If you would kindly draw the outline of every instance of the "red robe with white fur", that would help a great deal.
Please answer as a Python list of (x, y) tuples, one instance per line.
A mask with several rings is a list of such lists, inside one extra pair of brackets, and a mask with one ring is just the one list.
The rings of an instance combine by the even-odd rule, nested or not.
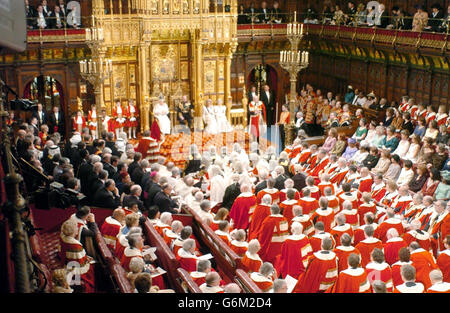
[(281, 274), (284, 279), (288, 274), (292, 277), (297, 277), (303, 272), (304, 272), (307, 265), (307, 261), (308, 257), (312, 254), (312, 249), (310, 245), (308, 237), (304, 235), (290, 235), (283, 244), (281, 249), (281, 253), (277, 259), (276, 266), (277, 272)]
[(258, 240), (261, 246), (260, 255), (262, 260), (268, 262), (275, 263), (275, 259), (281, 252), (281, 247), (283, 243), (289, 235), (288, 228), (289, 227), (286, 218), (279, 214), (271, 215), (265, 218), (259, 230), (258, 235)]
[(340, 272), (338, 277), (332, 288), (327, 291), (333, 293), (371, 293), (371, 286), (368, 280), (366, 271), (360, 267), (355, 269), (349, 268)]
[(105, 219), (105, 220), (101, 228), (101, 233), (104, 239), (107, 246), (113, 251), (115, 250), (116, 246), (117, 239), (117, 235), (118, 235), (122, 226), (119, 221), (118, 221), (111, 216), (110, 216)]
[(246, 230), (248, 228), (250, 220), (249, 221), (251, 212), (256, 205), (256, 198), (253, 193), (247, 192), (249, 193), (243, 193), (238, 196), (232, 206), (230, 212), (229, 216), (233, 221), (233, 229), (242, 229)]

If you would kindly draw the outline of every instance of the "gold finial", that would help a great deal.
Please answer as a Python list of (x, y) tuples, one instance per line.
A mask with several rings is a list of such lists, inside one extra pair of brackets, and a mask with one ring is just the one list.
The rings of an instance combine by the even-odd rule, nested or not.
[(83, 106), (82, 101), (80, 97), (77, 97), (77, 101), (78, 105), (77, 104), (78, 111), (84, 112), (83, 111)]

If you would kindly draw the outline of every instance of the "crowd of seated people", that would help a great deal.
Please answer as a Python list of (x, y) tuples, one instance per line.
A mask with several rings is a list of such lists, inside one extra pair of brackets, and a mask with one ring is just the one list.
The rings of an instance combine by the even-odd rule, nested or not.
[(263, 24), (268, 24), (272, 23), (276, 24), (280, 24), (286, 21), (285, 15), (281, 9), (278, 1), (274, 1), (272, 8), (269, 8), (266, 1), (262, 1), (259, 8), (255, 7), (255, 3), (251, 2), (249, 7), (245, 8), (243, 4), (239, 5), (238, 12), (238, 24), (252, 24), (256, 23)]
[(41, 0), (38, 6), (34, 7), (29, 4), (29, 0), (25, 0), (25, 12), (27, 24), (27, 29), (31, 30), (36, 29), (53, 29), (76, 28), (81, 27), (80, 14), (78, 11), (79, 5), (74, 4), (74, 1), (70, 1), (71, 7), (68, 7), (65, 0), (57, 0), (56, 5), (52, 8), (48, 5), (47, 0)]
[[(424, 6), (419, 4), (411, 8), (402, 8), (398, 6), (393, 6), (390, 13), (383, 2), (376, 6), (366, 2), (348, 1), (346, 7), (342, 7), (338, 4), (335, 4), (331, 1), (325, 1), (323, 7), (317, 10), (310, 6), (304, 14), (304, 23), (318, 24), (343, 25), (366, 27), (373, 27), (389, 29), (441, 32), (447, 32), (450, 24), (450, 6), (444, 8), (438, 3), (432, 5), (429, 13)], [(414, 8), (415, 12), (411, 12)]]
[[(340, 124), (356, 116), (360, 117), (355, 133), (349, 136), (339, 132), (340, 127), (330, 127), (324, 145), (309, 144), (302, 130), (294, 142), (278, 155), (273, 147), (261, 152), (256, 141), (250, 144), (248, 153), (238, 144), (234, 144), (231, 152), (223, 146), (218, 153), (214, 147), (209, 147), (202, 153), (193, 145), (184, 171), (162, 157), (151, 161), (128, 142), (121, 149), (113, 134), (103, 133), (101, 139), (91, 140), (88, 128), (81, 134), (74, 130), (68, 137), (65, 144), (58, 145), (61, 138), (57, 132), (47, 136), (45, 145), (39, 145), (34, 126), (26, 123), (20, 124), (15, 143), (17, 156), (27, 161), (53, 181), (84, 194), (88, 205), (111, 209), (111, 216), (98, 228), (89, 207), (83, 206), (61, 227), (61, 257), (66, 265), (74, 261), (84, 265), (79, 269), (85, 292), (95, 289), (90, 258), (93, 239), (98, 230), (138, 291), (156, 290), (140, 286), (145, 273), (156, 275), (158, 261), (151, 258), (144, 245), (141, 226), (148, 219), (174, 253), (182, 268), (189, 272), (203, 292), (223, 292), (225, 288), (232, 290), (204, 259), (191, 227), (172, 218), (186, 207), (191, 208), (242, 260), (242, 265), (259, 289), (269, 292), (283, 292), (287, 275), (297, 280), (296, 286), (289, 286), (295, 292), (429, 291), (447, 289), (449, 284), (450, 160), (448, 155), (450, 118), (442, 105), (436, 114), (432, 106), (425, 106), (408, 97), (402, 97), (399, 105), (391, 108), (385, 99), (359, 101), (362, 97), (351, 89), (342, 97), (327, 93), (327, 100), (309, 84), (303, 93), (307, 100), (303, 113), (307, 117), (310, 103), (321, 103), (321, 112), (335, 112)], [(389, 110), (384, 120), (369, 120), (363, 111), (371, 105)], [(169, 288), (159, 274), (143, 286), (157, 286), (161, 291)], [(361, 280), (361, 289), (342, 289), (344, 279)], [(24, 175), (29, 192), (43, 183), (37, 178)], [(379, 271), (378, 279), (371, 280), (370, 271)], [(354, 103), (358, 109), (354, 116), (349, 107)], [(342, 111), (337, 105), (337, 98), (342, 104)], [(65, 285), (60, 290), (68, 291)]]

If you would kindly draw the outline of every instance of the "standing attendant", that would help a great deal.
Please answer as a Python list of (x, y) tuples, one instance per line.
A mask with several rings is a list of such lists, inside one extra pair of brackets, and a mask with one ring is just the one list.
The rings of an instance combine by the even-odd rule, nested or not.
[(251, 101), (249, 105), (250, 119), (250, 131), (249, 129), (250, 134), (254, 136), (259, 142), (259, 137), (265, 132), (267, 124), (266, 123), (266, 109), (264, 103), (260, 101), (258, 96), (254, 96), (253, 101)]
[(136, 138), (136, 130), (138, 125), (137, 114), (137, 109), (135, 105), (134, 104), (133, 100), (129, 100), (129, 103), (125, 110), (126, 118), (127, 116), (127, 121), (126, 125), (128, 128), (128, 138)]
[(266, 110), (267, 118), (267, 124), (269, 127), (273, 125), (274, 121), (275, 113), (275, 107), (276, 103), (275, 102), (275, 98), (272, 91), (270, 91), (270, 87), (266, 84), (263, 88), (264, 89), (261, 94), (261, 100), (264, 104)]
[(125, 125), (126, 120), (125, 116), (125, 112), (121, 105), (120, 101), (116, 101), (116, 103), (113, 107), (112, 114), (113, 120), (112, 125), (115, 132), (116, 138), (119, 138), (119, 133), (122, 132)]
[(93, 139), (96, 139), (97, 137), (97, 114), (95, 104), (92, 104), (88, 114), (87, 124), (91, 133)]

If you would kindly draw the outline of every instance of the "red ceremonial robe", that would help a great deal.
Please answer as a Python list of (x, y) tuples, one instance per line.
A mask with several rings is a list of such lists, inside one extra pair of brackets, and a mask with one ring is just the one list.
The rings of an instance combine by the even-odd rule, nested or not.
[(436, 262), (438, 266), (443, 274), (443, 281), (446, 282), (450, 283), (450, 249), (445, 249), (447, 250), (442, 251), (438, 257)]
[(259, 254), (262, 260), (275, 264), (275, 259), (281, 252), (281, 246), (288, 236), (288, 223), (286, 219), (281, 215), (277, 214), (278, 215), (270, 215), (264, 220), (258, 233), (258, 241), (260, 242), (261, 248)]
[(262, 224), (262, 223), (266, 217), (270, 215), (270, 209), (271, 205), (259, 204), (260, 205), (256, 205), (256, 207), (253, 213), (250, 218), (250, 220), (248, 232), (248, 241), (257, 238), (257, 235)]
[(248, 193), (243, 193), (238, 196), (232, 206), (230, 212), (229, 216), (233, 221), (233, 229), (242, 229), (246, 230), (249, 225), (250, 214), (256, 204), (256, 198), (253, 193), (247, 192)]
[(242, 258), (244, 256), (248, 249), (248, 244), (246, 241), (242, 241), (232, 240), (230, 243), (230, 247), (238, 256)]
[(371, 284), (376, 280), (380, 280), (384, 282), (386, 284), (386, 288), (388, 292), (392, 292), (393, 288), (392, 278), (392, 274), (390, 266), (385, 262), (381, 263), (371, 262), (366, 265), (366, 270), (368, 278)]
[(369, 212), (374, 214), (375, 217), (375, 215), (377, 210), (376, 208), (376, 204), (372, 202), (368, 202), (370, 203), (363, 203), (359, 206), (358, 211), (359, 219), (360, 223), (364, 221), (364, 215)]
[(314, 228), (311, 220), (309, 215), (303, 214), (304, 215), (294, 217), (291, 221), (291, 224), (288, 226), (291, 226), (293, 222), (297, 222), (303, 225), (303, 234), (307, 235), (308, 237), (314, 230)]
[(280, 203), (280, 208), (282, 211), (283, 216), (287, 219), (288, 223), (290, 224), (292, 219), (294, 216), (293, 211), (293, 207), (296, 205), (298, 205), (298, 200), (293, 199), (291, 200), (286, 200)]
[(348, 268), (348, 259), (349, 255), (353, 253), (356, 254), (360, 255), (360, 253), (355, 247), (351, 246), (343, 246), (341, 245), (336, 247), (333, 251), (336, 255), (338, 260), (338, 271), (340, 272)]
[(374, 233), (374, 237), (378, 238), (379, 239), (384, 243), (386, 243), (387, 239), (387, 235), (386, 237), (387, 231), (391, 228), (395, 228), (398, 232), (400, 236), (404, 233), (404, 227), (401, 220), (394, 218), (389, 218), (380, 224), (377, 228)]
[(371, 256), (372, 251), (376, 248), (381, 249), (379, 250), (383, 249), (383, 245), (381, 241), (376, 238), (372, 237), (371, 238), (367, 238), (358, 243), (355, 247), (355, 248), (359, 250), (361, 254), (361, 266), (364, 267), (370, 262)]
[(263, 197), (267, 194), (269, 194), (271, 196), (272, 200), (272, 204), (277, 204), (279, 201), (279, 190), (275, 188), (271, 188), (273, 189), (265, 188), (267, 189), (264, 189), (259, 192), (258, 193), (256, 198), (257, 204), (261, 204), (262, 200)]
[(450, 293), (450, 283), (445, 282), (441, 282), (433, 285), (429, 288), (428, 287), (427, 293)]
[(179, 249), (177, 254), (176, 257), (180, 264), (180, 267), (189, 272), (192, 272), (197, 270), (197, 259), (195, 255), (188, 252), (182, 248), (180, 249)]
[(331, 251), (323, 251), (316, 252), (309, 258), (307, 268), (306, 266), (306, 271), (299, 276), (297, 283), (293, 291), (295, 293), (311, 293), (324, 292), (333, 285), (336, 280), (338, 275), (337, 268), (337, 261), (335, 253)]
[(335, 214), (332, 208), (327, 207), (326, 209), (320, 208), (315, 211), (311, 217), (311, 219), (315, 225), (318, 221), (322, 221), (324, 225), (324, 228), (326, 232), (330, 232), (332, 227), (333, 227), (335, 222), (334, 219)]
[(139, 141), (139, 143), (136, 149), (136, 151), (141, 153), (143, 158), (149, 157), (149, 161), (156, 162), (159, 152), (159, 146), (156, 140), (150, 137), (142, 137)]
[(419, 229), (420, 230), (412, 230), (406, 233), (404, 233), (402, 237), (407, 244), (408, 246), (414, 241), (416, 241), (424, 250), (429, 251), (431, 250), (431, 242), (429, 233), (423, 231)]
[(321, 244), (322, 246), (322, 240), (325, 238), (330, 238), (333, 242), (333, 248), (336, 244), (336, 242), (335, 242), (333, 237), (330, 233), (326, 232), (320, 232), (310, 237), (310, 244), (314, 253), (315, 252), (322, 250)]
[(334, 174), (330, 177), (330, 182), (337, 185), (338, 186), (340, 185), (343, 179), (344, 179), (348, 172), (348, 168), (346, 167), (342, 169), (340, 168), (336, 169)]
[(126, 272), (130, 272), (130, 270), (129, 266), (132, 258), (136, 257), (143, 258), (141, 250), (136, 248), (126, 247), (122, 256), (121, 261), (121, 265), (124, 269)]
[(380, 202), (385, 195), (387, 191), (384, 183), (382, 183), (378, 185), (372, 185), (372, 199), (378, 202)]
[(420, 282), (424, 285), (427, 290), (431, 285), (431, 281), (429, 277), (429, 273), (433, 270), (438, 268), (438, 267), (432, 254), (429, 252), (421, 248), (411, 251), (410, 257), (410, 261), (411, 260), (416, 270), (416, 282)]
[(343, 213), (346, 219), (346, 224), (347, 222), (350, 226), (351, 224), (352, 229), (357, 229), (360, 225), (359, 215), (357, 209), (347, 210), (345, 209), (341, 211), (342, 215)]
[(332, 288), (328, 289), (327, 293), (328, 292), (335, 293), (371, 293), (371, 286), (367, 278), (367, 274), (364, 269), (359, 267), (355, 269), (349, 268), (339, 273), (338, 277)]
[[(280, 203), (286, 200), (287, 200), (287, 190), (289, 189), (282, 189), (279, 194), (279, 201)], [(300, 198), (300, 192), (294, 189), (295, 190), (295, 194), (294, 198), (295, 200), (299, 200)]]
[[(365, 235), (364, 230), (367, 225), (363, 225), (358, 228), (354, 230), (354, 236), (353, 245), (355, 245), (355, 246), (360, 242), (365, 239)], [(371, 226), (375, 229), (379, 226), (375, 223), (373, 223), (369, 226)]]
[(63, 258), (62, 261), (66, 265), (68, 270), (73, 270), (75, 275), (79, 275), (84, 284), (84, 293), (91, 293), (95, 292), (95, 277), (94, 268), (90, 266), (85, 250), (81, 243), (73, 237), (68, 237), (62, 234), (61, 233), (60, 240), (61, 254)]
[(106, 244), (111, 250), (112, 251), (114, 251), (116, 247), (117, 237), (119, 233), (122, 226), (119, 221), (118, 221), (111, 216), (110, 216), (105, 219), (100, 231), (103, 237)]
[(297, 277), (303, 272), (304, 272), (307, 265), (307, 261), (308, 257), (312, 254), (312, 249), (309, 243), (308, 237), (302, 234), (303, 235), (293, 235), (289, 236), (283, 244), (281, 249), (281, 253), (277, 259), (276, 265), (277, 272), (281, 274), (284, 279), (288, 274), (292, 277)]
[(333, 237), (335, 241), (335, 242), (340, 243), (341, 241), (341, 236), (346, 233), (352, 238), (353, 238), (353, 231), (351, 225), (347, 223), (343, 224), (345, 225), (340, 225), (333, 227), (330, 233)]
[(302, 197), (298, 202), (299, 204), (302, 208), (302, 213), (305, 214), (309, 214), (313, 212), (320, 207), (317, 199), (310, 197)]
[(271, 289), (273, 285), (273, 281), (271, 279), (264, 276), (258, 272), (254, 272), (250, 274), (250, 277), (252, 280), (259, 288), (263, 292), (267, 292)]
[(412, 265), (412, 263), (411, 261), (407, 262), (404, 262), (398, 261), (391, 266), (392, 278), (393, 285), (394, 287), (400, 285), (404, 283), (403, 279), (401, 277), (401, 267), (404, 265)]
[(318, 185), (318, 186), (321, 196), (325, 196), (325, 191), (324, 193), (325, 188), (330, 187), (332, 190), (332, 194), (335, 194), (335, 188), (333, 184), (329, 182), (320, 182)]
[(371, 176), (369, 175), (368, 177), (360, 178), (359, 182), (359, 186), (358, 188), (359, 192), (363, 193), (364, 192), (371, 192), (372, 188), (373, 180)]
[(241, 263), (246, 271), (249, 273), (256, 272), (258, 272), (263, 262), (259, 256), (258, 254), (254, 255), (247, 251), (241, 261)]
[(384, 245), (384, 249), (385, 259), (388, 264), (391, 265), (399, 261), (399, 254), (398, 254), (400, 249), (408, 246), (406, 242), (400, 237), (395, 237), (397, 238), (392, 238), (388, 240), (387, 241)]

